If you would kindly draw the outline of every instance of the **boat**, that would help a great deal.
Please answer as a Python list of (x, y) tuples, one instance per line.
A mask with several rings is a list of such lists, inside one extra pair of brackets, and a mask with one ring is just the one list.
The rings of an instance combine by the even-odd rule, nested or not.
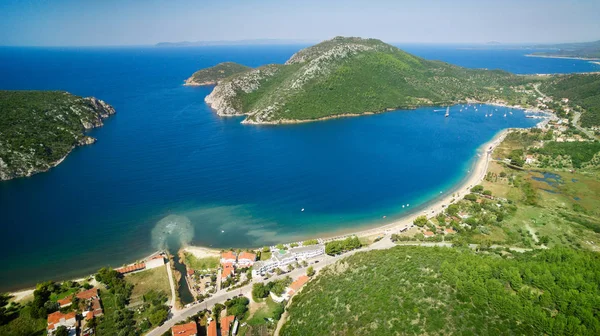
[(488, 117), (488, 114), (486, 112), (485, 117)]
[(306, 210), (303, 208), (302, 207), (301, 212), (304, 212)]
[(449, 115), (449, 107), (447, 107), (445, 117), (449, 117), (450, 113)]
[(505, 117), (508, 115), (505, 113), (504, 116)]

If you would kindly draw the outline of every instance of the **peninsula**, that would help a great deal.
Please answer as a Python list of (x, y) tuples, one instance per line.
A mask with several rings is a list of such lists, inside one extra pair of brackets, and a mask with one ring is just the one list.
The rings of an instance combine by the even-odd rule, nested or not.
[(75, 147), (94, 143), (95, 139), (84, 134), (86, 130), (104, 125), (102, 120), (115, 113), (114, 108), (103, 101), (92, 97), (84, 98), (65, 92), (55, 91), (0, 91), (0, 180), (7, 180), (20, 177), (28, 176), (45, 171), (61, 163), (64, 159)]
[(534, 48), (541, 49), (545, 49), (544, 51), (534, 52), (527, 56), (558, 58), (568, 58), (590, 60), (600, 60), (600, 39), (599, 41), (576, 43), (567, 43), (551, 45), (540, 45), (534, 46)]
[(278, 124), (304, 122), (344, 116), (383, 112), (389, 110), (431, 105), (448, 105), (469, 100), (488, 101), (510, 98), (519, 94), (510, 88), (525, 83), (533, 77), (515, 75), (497, 70), (469, 69), (438, 61), (431, 61), (412, 55), (379, 40), (354, 37), (337, 37), (301, 50), (295, 54), (284, 64), (271, 64), (252, 69), (241, 66), (235, 67), (230, 63), (224, 63), (195, 73), (186, 83), (205, 84), (218, 83), (210, 95), (204, 100), (221, 116), (246, 115), (244, 123), (257, 124)]

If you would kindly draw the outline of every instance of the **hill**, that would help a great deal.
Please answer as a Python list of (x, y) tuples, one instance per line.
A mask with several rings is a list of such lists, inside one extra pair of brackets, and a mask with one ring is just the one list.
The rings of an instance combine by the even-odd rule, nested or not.
[(560, 57), (569, 57), (593, 59), (600, 59), (600, 39), (599, 41), (576, 43), (567, 43), (551, 45), (538, 45), (534, 48), (545, 49), (554, 49), (549, 51), (537, 52), (531, 54), (537, 56)]
[(65, 92), (51, 91), (0, 91), (0, 180), (6, 180), (18, 177), (29, 176), (36, 173), (47, 170), (59, 164), (74, 147), (93, 143), (95, 139), (85, 135), (85, 130), (104, 125), (102, 120), (115, 113), (114, 108), (102, 101), (95, 98), (82, 98)]
[(600, 317), (596, 308), (600, 295), (598, 284), (600, 280), (600, 255), (593, 252), (576, 251), (563, 248), (511, 254), (505, 251), (491, 253), (449, 248), (400, 247), (355, 254), (325, 269), (298, 294), (294, 297), (288, 310), (288, 321), (283, 325), (280, 335), (451, 335), (598, 335), (600, 331)]
[(600, 74), (578, 74), (574, 75), (557, 76), (542, 85), (541, 88), (545, 93), (559, 99), (564, 98), (568, 98), (572, 103), (580, 106), (585, 110), (581, 118), (581, 123), (582, 127), (600, 126)]
[(464, 101), (469, 98), (486, 101), (498, 98), (505, 98), (511, 94), (510, 86), (525, 83), (528, 79), (524, 76), (516, 76), (503, 71), (468, 69), (437, 61), (429, 61), (407, 53), (380, 40), (351, 37), (337, 37), (299, 51), (284, 64), (271, 64), (236, 74), (221, 80), (206, 100), (220, 115), (247, 115), (245, 123), (268, 124), (309, 121), (340, 116), (382, 112), (390, 109), (409, 108), (424, 105), (444, 105)]
[(249, 67), (232, 62), (223, 62), (225, 63), (220, 63), (213, 67), (205, 69), (200, 70), (196, 72), (189, 78), (185, 81), (185, 85), (194, 86), (215, 85), (221, 80), (232, 75), (240, 73), (246, 71), (250, 69)]

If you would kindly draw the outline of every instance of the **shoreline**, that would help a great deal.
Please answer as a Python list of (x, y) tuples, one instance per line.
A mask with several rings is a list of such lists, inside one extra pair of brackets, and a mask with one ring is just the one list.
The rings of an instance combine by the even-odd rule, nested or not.
[[(476, 149), (477, 158), (472, 164), (468, 174), (442, 194), (427, 201), (388, 223), (373, 223), (351, 228), (336, 230), (319, 234), (309, 234), (302, 239), (321, 239), (325, 241), (335, 240), (354, 235), (361, 237), (394, 233), (405, 228), (410, 228), (415, 218), (425, 214), (429, 217), (433, 217), (445, 210), (448, 205), (462, 199), (465, 195), (470, 193), (470, 189), (481, 182), (486, 176), (492, 153), (508, 134), (519, 129), (515, 128), (507, 128), (496, 133), (493, 138)], [(219, 256), (222, 249), (196, 245), (188, 245), (180, 248), (179, 252), (184, 251), (193, 254), (198, 258)], [(15, 300), (27, 292), (32, 293), (34, 289), (30, 287), (12, 291), (7, 293), (15, 296)], [(476, 102), (478, 103), (510, 107), (506, 104)], [(242, 249), (259, 247), (248, 247), (236, 246)], [(150, 254), (152, 256), (161, 251), (157, 251)], [(548, 118), (543, 118), (538, 125)]]
[(523, 56), (530, 57), (546, 58), (565, 59), (583, 60), (586, 61), (600, 61), (600, 58), (595, 58), (579, 57), (573, 56), (545, 55), (527, 54)]

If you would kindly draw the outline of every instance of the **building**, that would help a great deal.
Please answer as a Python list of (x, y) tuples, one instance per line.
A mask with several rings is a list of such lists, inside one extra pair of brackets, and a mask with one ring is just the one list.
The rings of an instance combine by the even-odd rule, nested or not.
[(145, 268), (147, 269), (151, 269), (159, 267), (164, 266), (165, 262), (165, 260), (163, 256), (159, 254), (148, 259), (145, 263)]
[(69, 336), (76, 336), (76, 313), (72, 312), (64, 314), (59, 311), (53, 313), (48, 315), (47, 320), (47, 325), (48, 335), (53, 335), (56, 330), (59, 326), (64, 326), (67, 328)]
[(228, 278), (234, 274), (235, 274), (233, 264), (229, 263), (226, 263), (221, 266), (223, 266), (222, 270), (222, 274), (221, 276), (223, 280)]
[(221, 253), (221, 257), (220, 262), (222, 264), (235, 264), (237, 260), (237, 258), (234, 252), (230, 251), (225, 252)]
[(266, 272), (270, 272), (276, 268), (286, 266), (296, 261), (296, 256), (284, 250), (277, 250), (273, 252), (270, 259), (266, 261), (260, 261), (255, 263), (252, 272), (253, 276), (257, 276)]
[(526, 155), (525, 159), (525, 163), (528, 164), (532, 164), (535, 160), (533, 156), (534, 155)]
[(288, 300), (302, 288), (310, 279), (307, 275), (302, 275), (286, 288), (284, 292), (281, 296), (278, 296), (272, 293), (273, 292), (270, 293), (271, 297), (274, 301), (279, 303), (285, 300)]
[(217, 331), (217, 325), (216, 320), (211, 320), (207, 328), (207, 336), (218, 336)]
[(290, 249), (289, 252), (296, 257), (296, 259), (302, 260), (312, 258), (321, 255), (325, 253), (325, 246), (322, 244), (318, 244), (316, 245), (312, 245), (294, 248)]
[(103, 312), (100, 300), (99, 293), (97, 288), (91, 288), (91, 289), (83, 291), (77, 294), (76, 293), (76, 297), (82, 301), (85, 307), (83, 309), (82, 315), (86, 322), (90, 320), (94, 317), (98, 317), (103, 315)]
[(139, 271), (145, 269), (145, 263), (137, 263), (139, 264), (135, 264), (119, 268), (115, 269), (118, 272), (122, 274), (125, 274), (134, 272)]
[(431, 231), (425, 231), (423, 234), (426, 238), (433, 237), (435, 234)]
[(242, 267), (243, 268), (252, 266), (256, 260), (256, 254), (248, 252), (242, 252), (238, 255), (237, 262), (238, 267)]
[(457, 232), (454, 229), (450, 228), (446, 228), (444, 232), (446, 233), (444, 234), (453, 234)]
[(223, 317), (222, 317), (220, 322), (221, 328), (221, 336), (229, 336), (230, 334), (230, 330), (235, 320), (235, 316), (231, 315)]
[(63, 299), (57, 300), (58, 304), (59, 304), (60, 308), (63, 308), (71, 305), (72, 303), (73, 296), (71, 295), (72, 296), (68, 296)]
[(89, 300), (95, 298), (99, 298), (98, 289), (94, 287), (95, 288), (88, 289), (76, 294), (76, 297), (80, 299), (81, 300)]
[(470, 217), (468, 213), (466, 212), (459, 212), (458, 215), (461, 219), (466, 219)]
[(191, 321), (193, 322), (185, 323), (187, 324), (176, 325), (171, 328), (172, 334), (174, 336), (197, 336), (198, 334), (198, 330), (197, 325), (195, 321)]

